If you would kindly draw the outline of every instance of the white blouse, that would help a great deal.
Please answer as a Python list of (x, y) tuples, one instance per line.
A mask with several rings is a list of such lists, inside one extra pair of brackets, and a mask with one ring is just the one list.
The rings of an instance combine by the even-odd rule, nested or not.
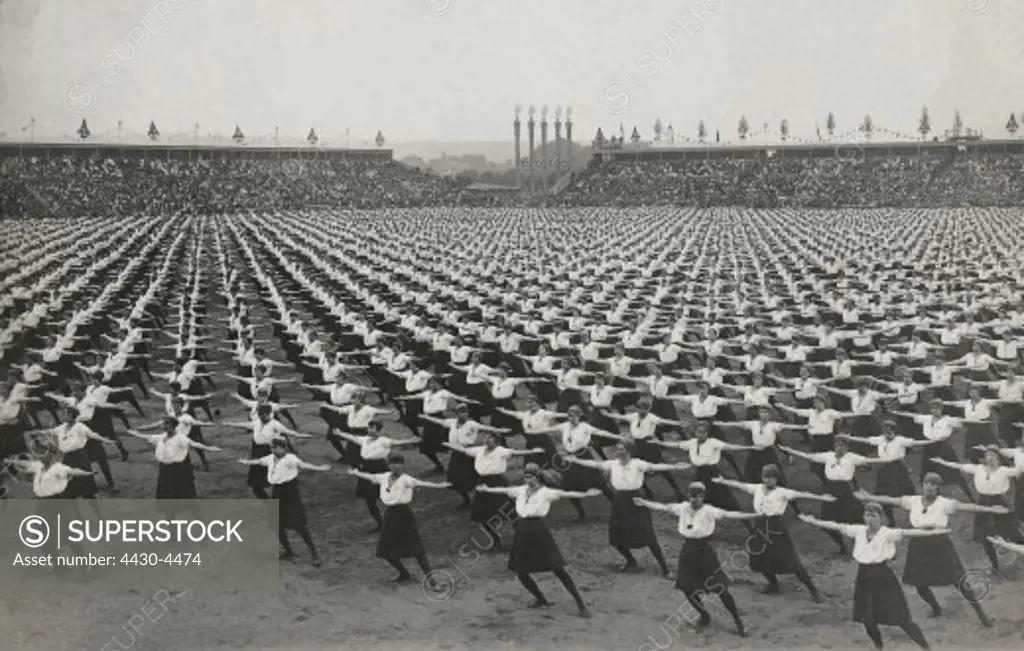
[(833, 481), (849, 481), (853, 479), (858, 466), (863, 465), (866, 461), (865, 457), (852, 453), (847, 452), (840, 458), (833, 452), (829, 451), (812, 455), (812, 458), (825, 466), (825, 475), (828, 480)]
[(780, 516), (784, 514), (788, 506), (789, 501), (795, 497), (796, 491), (778, 486), (769, 491), (763, 484), (759, 484), (755, 489), (753, 495), (753, 503), (754, 511), (760, 514), (768, 516)]
[(901, 506), (909, 512), (909, 520), (914, 528), (929, 529), (933, 528), (938, 529), (948, 528), (949, 516), (956, 512), (956, 501), (940, 496), (936, 497), (930, 505), (925, 505), (923, 496), (916, 495), (901, 497)]
[(890, 440), (883, 436), (869, 437), (869, 441), (877, 447), (877, 453), (879, 458), (889, 462), (901, 460), (906, 456), (907, 447), (915, 441), (904, 436), (895, 436)]
[(852, 556), (857, 562), (863, 564), (877, 564), (887, 562), (896, 556), (896, 544), (904, 537), (900, 530), (882, 526), (870, 540), (867, 536), (867, 526), (856, 524), (841, 525), (843, 534), (855, 540)]
[(156, 435), (155, 457), (159, 463), (166, 464), (172, 464), (179, 463), (187, 459), (191, 445), (191, 441), (185, 433), (176, 433), (170, 436), (164, 435)]
[(445, 411), (448, 405), (448, 399), (454, 395), (450, 392), (442, 389), (434, 392), (427, 392), (423, 399), (423, 412), (428, 415), (432, 415), (441, 413)]
[(90, 437), (89, 435), (93, 433), (87, 426), (82, 423), (74, 423), (70, 425), (63, 423), (56, 428), (56, 436), (59, 448), (62, 453), (66, 453), (78, 451), (85, 447)]
[(614, 398), (615, 393), (613, 388), (607, 385), (599, 389), (597, 385), (592, 385), (590, 389), (590, 401), (592, 406), (600, 408), (606, 407), (610, 407)]
[(655, 432), (657, 427), (662, 420), (652, 413), (649, 413), (641, 419), (639, 413), (632, 413), (627, 415), (628, 423), (631, 437), (635, 439), (649, 439), (655, 436)]
[(392, 440), (386, 437), (380, 436), (376, 438), (372, 438), (368, 436), (363, 436), (359, 437), (354, 437), (359, 441), (361, 458), (365, 460), (382, 460), (387, 458), (391, 451)]
[(813, 436), (816, 435), (830, 435), (833, 433), (835, 422), (842, 418), (842, 414), (834, 410), (828, 409), (824, 409), (820, 411), (816, 410), (807, 410), (800, 412), (808, 418), (808, 433)]
[(42, 498), (55, 496), (61, 494), (66, 488), (71, 476), (70, 472), (73, 468), (57, 461), (44, 470), (43, 462), (32, 460), (24, 463), (26, 470), (33, 474), (33, 491), (36, 496)]
[(424, 485), (423, 481), (406, 474), (402, 474), (392, 482), (389, 478), (393, 475), (389, 472), (381, 472), (373, 475), (372, 481), (380, 486), (380, 500), (386, 506), (392, 506), (409, 504), (412, 500), (415, 487)]
[(563, 447), (565, 451), (571, 454), (578, 452), (589, 446), (591, 442), (592, 434), (594, 428), (588, 423), (582, 421), (575, 425), (570, 422), (561, 423), (562, 441)]
[(722, 518), (727, 512), (719, 508), (704, 503), (699, 509), (695, 510), (688, 501), (676, 504), (668, 505), (671, 511), (679, 516), (678, 531), (684, 538), (697, 539), (707, 538), (715, 532), (716, 521)]
[(476, 422), (468, 420), (460, 424), (456, 418), (447, 419), (448, 433), (448, 442), (457, 445), (464, 447), (468, 447), (472, 446), (476, 443), (478, 427)]
[(267, 455), (259, 459), (260, 464), (268, 468), (268, 482), (272, 485), (281, 485), (293, 480), (297, 477), (300, 468), (309, 469), (313, 467), (302, 460), (292, 453), (287, 453), (279, 459), (273, 454)]
[(543, 518), (549, 513), (551, 504), (559, 499), (560, 495), (557, 491), (546, 487), (541, 487), (531, 493), (527, 486), (522, 485), (509, 489), (509, 495), (514, 498), (517, 515), (522, 518)]
[(474, 466), (477, 474), (482, 476), (491, 475), (500, 475), (506, 473), (508, 460), (514, 455), (511, 449), (500, 446), (496, 446), (493, 450), (489, 450), (484, 446), (477, 446), (466, 449), (467, 454), (474, 458)]
[(645, 473), (649, 471), (651, 464), (641, 459), (631, 458), (625, 463), (615, 460), (603, 461), (601, 467), (610, 473), (610, 482), (615, 491), (637, 491), (642, 489), (645, 477)]
[(986, 466), (979, 464), (970, 464), (963, 468), (965, 473), (973, 475), (975, 488), (980, 494), (989, 495), (1003, 495), (1010, 490), (1012, 480), (1021, 474), (1021, 469), (1003, 466), (991, 470)]
[(950, 416), (945, 415), (935, 418), (932, 414), (916, 415), (913, 420), (922, 426), (922, 432), (924, 437), (932, 441), (941, 441), (949, 438), (957, 424), (957, 420)]
[(688, 452), (691, 465), (700, 466), (714, 466), (718, 464), (721, 458), (721, 454), (724, 444), (721, 440), (709, 437), (705, 441), (700, 442), (695, 439), (689, 439), (678, 443), (679, 449)]
[(709, 395), (703, 399), (697, 394), (690, 402), (692, 414), (696, 418), (710, 418), (715, 416), (720, 405), (725, 404), (727, 401), (719, 397)]

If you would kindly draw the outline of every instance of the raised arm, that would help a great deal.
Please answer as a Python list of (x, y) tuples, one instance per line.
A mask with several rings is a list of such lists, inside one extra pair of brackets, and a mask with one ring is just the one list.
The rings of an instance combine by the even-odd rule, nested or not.
[(986, 540), (997, 546), (1008, 550), (1017, 554), (1024, 555), (1024, 545), (1015, 543), (1008, 542), (1000, 536), (989, 536)]
[(664, 504), (647, 500), (639, 497), (633, 500), (636, 505), (652, 510), (665, 512), (674, 513), (673, 508), (674, 504)]
[(821, 528), (838, 532), (849, 537), (847, 525), (825, 520), (821, 520), (809, 514), (801, 514), (797, 517), (803, 521), (814, 526)]

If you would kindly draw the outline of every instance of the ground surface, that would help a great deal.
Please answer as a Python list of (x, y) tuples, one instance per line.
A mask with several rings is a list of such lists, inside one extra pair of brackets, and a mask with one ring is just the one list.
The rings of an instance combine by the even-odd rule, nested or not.
[[(539, 612), (522, 608), (530, 599), (506, 567), (506, 555), (475, 552), (474, 539), (484, 546), (486, 538), (455, 505), (458, 498), (446, 491), (418, 491), (414, 505), (428, 552), (441, 580), (455, 580), (442, 595), (423, 590), (419, 582), (398, 586), (388, 583), (394, 571), (373, 556), (376, 536), (369, 531), (371, 519), (354, 495), (355, 481), (338, 465), (330, 472), (303, 475), (303, 490), (312, 532), (327, 561), (320, 570), (311, 566), (299, 540), (293, 540), (300, 560), (282, 563), (279, 593), (251, 592), (213, 596), (191, 591), (169, 606), (167, 614), (133, 632), (127, 621), (153, 598), (142, 591), (109, 594), (77, 587), (58, 595), (24, 597), (9, 587), (0, 603), (1, 651), (59, 651), (132, 649), (169, 651), (248, 649), (316, 651), (331, 649), (609, 649), (618, 650), (697, 647), (709, 649), (862, 649), (871, 646), (861, 628), (850, 620), (856, 565), (848, 558), (836, 558), (831, 540), (800, 522), (793, 526), (794, 537), (826, 602), (817, 606), (789, 576), (783, 582), (784, 596), (761, 595), (762, 578), (746, 569), (742, 555), (730, 555), (742, 547), (747, 534), (741, 525), (726, 524), (717, 535), (718, 554), (735, 581), (734, 593), (749, 627), (749, 639), (737, 638), (727, 615), (716, 600), (709, 602), (716, 622), (702, 635), (677, 622), (690, 612), (681, 594), (659, 575), (646, 551), (637, 555), (646, 569), (641, 575), (621, 575), (612, 571), (621, 561), (607, 545), (606, 522), (608, 507), (601, 497), (589, 500), (590, 521), (576, 524), (570, 504), (557, 504), (548, 521), (595, 616), (589, 621), (574, 616), (572, 601), (553, 577), (539, 577), (539, 584), (555, 605)], [(1008, 558), (1003, 581), (975, 577), (975, 585), (991, 586), (983, 605), (997, 623), (993, 629), (982, 628), (966, 603), (951, 590), (936, 590), (947, 615), (941, 619), (925, 619), (926, 605), (908, 590), (912, 611), (935, 649), (1020, 648), (1024, 638), (1019, 560)], [(214, 426), (206, 431), (207, 442), (224, 447), (208, 473), (197, 473), (202, 497), (248, 498), (244, 467), (234, 462), (248, 454), (248, 433)], [(134, 455), (128, 463), (113, 463), (124, 497), (152, 496), (157, 473), (150, 449), (140, 441), (127, 442)], [(318, 435), (298, 448), (302, 457), (315, 464), (335, 460), (336, 454), (323, 439), (324, 427), (311, 403), (295, 411), (300, 430)], [(968, 569), (984, 570), (987, 566), (979, 546), (971, 541), (970, 516), (955, 517), (955, 540)], [(656, 514), (660, 538), (673, 568), (680, 545), (673, 518)], [(244, 420), (240, 405), (228, 397), (235, 383), (219, 377), (219, 420)], [(817, 483), (802, 462), (789, 471), (797, 488), (818, 491)], [(914, 648), (901, 631), (885, 630), (889, 648)], [(305, 390), (290, 388), (281, 392), (286, 403), (309, 400)], [(408, 471), (423, 476), (429, 464), (414, 453)], [(666, 502), (672, 494), (656, 478), (652, 485), (659, 499)], [(160, 403), (152, 399), (143, 404), (149, 415), (159, 414)], [(390, 423), (387, 430), (401, 437), (408, 434), (400, 425)], [(218, 371), (229, 370), (225, 358), (219, 357)], [(25, 496), (21, 485), (11, 497)], [(895, 565), (901, 571), (904, 548)]]

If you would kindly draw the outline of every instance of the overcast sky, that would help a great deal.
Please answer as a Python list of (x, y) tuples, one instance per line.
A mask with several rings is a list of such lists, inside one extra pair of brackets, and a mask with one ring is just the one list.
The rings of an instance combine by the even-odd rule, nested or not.
[(301, 136), (316, 124), (327, 138), (370, 138), (379, 128), (392, 141), (433, 140), (491, 141), (510, 138), (514, 104), (572, 105), (580, 138), (590, 139), (598, 125), (616, 131), (620, 122), (648, 134), (657, 116), (683, 134), (694, 135), (699, 119), (731, 138), (742, 113), (754, 129), (787, 117), (794, 135), (811, 138), (830, 110), (836, 115), (840, 132), (854, 127), (870, 112), (876, 126), (913, 133), (922, 104), (928, 104), (936, 128), (948, 127), (954, 110), (960, 108), (966, 124), (1001, 137), (1009, 112), (1024, 113), (1024, 1), (1015, 0), (162, 0), (0, 0), (0, 130), (15, 134), (33, 118), (49, 134), (73, 130), (84, 115), (95, 133), (110, 131), (122, 118), (126, 129), (143, 132), (152, 118), (163, 132), (230, 131), (237, 122), (250, 137), (274, 132)]

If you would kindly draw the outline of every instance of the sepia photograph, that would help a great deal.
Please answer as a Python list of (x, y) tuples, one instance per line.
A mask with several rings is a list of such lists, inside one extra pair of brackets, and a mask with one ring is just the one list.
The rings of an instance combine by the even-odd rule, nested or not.
[(1000, 0), (0, 0), (0, 651), (834, 651), (891, 649), (1011, 651), (1024, 642), (1024, 1)]

